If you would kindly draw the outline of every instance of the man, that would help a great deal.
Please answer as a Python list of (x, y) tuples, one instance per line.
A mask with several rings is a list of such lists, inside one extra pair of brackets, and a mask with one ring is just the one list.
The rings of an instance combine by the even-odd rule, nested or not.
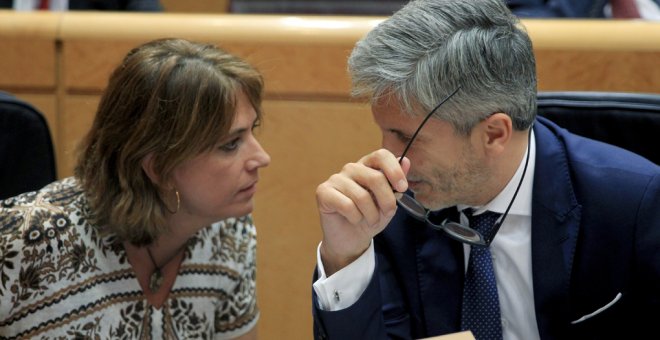
[[(422, 338), (470, 329), (478, 339), (626, 339), (646, 331), (657, 334), (654, 328), (660, 316), (660, 166), (625, 150), (571, 134), (536, 114), (536, 75), (531, 40), (501, 0), (416, 0), (408, 4), (358, 42), (349, 60), (355, 95), (370, 97), (375, 121), (382, 131), (383, 148), (349, 164), (318, 187), (317, 194), (323, 237), (318, 250), (318, 264), (313, 291), (314, 331), (316, 339), (353, 339)], [(397, 196), (406, 191), (432, 213), (414, 207), (411, 199), (400, 199), (400, 206), (412, 206), (412, 211), (397, 208)], [(434, 116), (425, 121), (428, 111)], [(404, 158), (398, 159), (409, 145)]]

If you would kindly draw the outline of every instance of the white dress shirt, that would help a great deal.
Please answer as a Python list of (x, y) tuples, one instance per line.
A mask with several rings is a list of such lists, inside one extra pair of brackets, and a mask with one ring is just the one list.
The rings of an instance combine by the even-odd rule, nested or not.
[[(531, 340), (540, 339), (537, 326), (534, 306), (531, 255), (531, 218), (533, 181), (535, 169), (535, 141), (533, 131), (529, 150), (530, 154), (528, 167), (519, 192), (504, 222), (490, 246), (498, 289), (502, 322), (503, 338), (513, 340)], [(335, 311), (347, 308), (357, 301), (366, 288), (373, 275), (375, 267), (375, 256), (373, 242), (366, 252), (351, 264), (330, 276), (326, 277), (318, 248), (317, 249), (317, 262), (319, 278), (313, 285), (319, 302), (319, 308), (323, 310)], [(522, 175), (526, 157), (523, 158), (516, 172), (504, 189), (489, 203), (481, 207), (474, 207), (478, 213), (485, 210), (504, 213), (514, 193)], [(471, 246), (464, 244), (466, 270)], [(461, 213), (461, 222), (467, 223), (467, 217)], [(469, 206), (459, 205), (457, 209), (462, 210)]]

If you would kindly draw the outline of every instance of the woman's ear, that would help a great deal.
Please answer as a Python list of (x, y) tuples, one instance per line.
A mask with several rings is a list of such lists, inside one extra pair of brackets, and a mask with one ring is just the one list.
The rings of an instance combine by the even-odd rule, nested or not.
[(154, 168), (154, 154), (150, 151), (142, 160), (142, 161), (141, 165), (143, 170), (147, 176), (148, 176), (152, 183), (156, 184), (160, 184), (160, 178), (158, 174), (156, 172)]

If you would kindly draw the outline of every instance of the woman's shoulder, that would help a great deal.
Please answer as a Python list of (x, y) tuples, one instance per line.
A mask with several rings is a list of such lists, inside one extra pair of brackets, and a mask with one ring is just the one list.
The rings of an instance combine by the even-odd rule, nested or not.
[(84, 213), (86, 205), (83, 192), (77, 180), (73, 177), (69, 177), (49, 184), (41, 189), (37, 191), (28, 192), (0, 201), (0, 234), (5, 234), (28, 228), (31, 226), (51, 226), (56, 227), (64, 223), (58, 219), (69, 219), (73, 216), (81, 217)]
[(105, 244), (96, 235), (88, 222), (84, 195), (76, 180), (71, 177), (50, 184), (38, 191), (26, 193), (0, 201), (0, 263), (5, 263), (0, 268), (0, 275), (3, 279), (0, 289), (0, 315), (27, 315), (31, 304), (42, 303), (58, 295), (59, 291), (75, 285), (99, 270), (97, 264), (94, 251)]
[(32, 206), (42, 203), (53, 205), (65, 205), (70, 203), (72, 199), (75, 199), (82, 195), (82, 189), (78, 181), (73, 177), (68, 177), (63, 179), (53, 182), (36, 191), (27, 192), (0, 201), (0, 209), (10, 209), (15, 208), (20, 209), (25, 207)]

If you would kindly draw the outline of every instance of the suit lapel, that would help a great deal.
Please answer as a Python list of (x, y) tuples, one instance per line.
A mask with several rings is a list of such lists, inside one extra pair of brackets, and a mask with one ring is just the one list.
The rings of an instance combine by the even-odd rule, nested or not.
[(569, 324), (569, 285), (574, 253), (578, 235), (581, 209), (574, 194), (568, 160), (564, 145), (557, 134), (550, 130), (557, 128), (547, 124), (547, 120), (539, 118), (534, 128), (537, 148), (532, 209), (532, 268), (536, 317), (540, 334), (557, 335)]

